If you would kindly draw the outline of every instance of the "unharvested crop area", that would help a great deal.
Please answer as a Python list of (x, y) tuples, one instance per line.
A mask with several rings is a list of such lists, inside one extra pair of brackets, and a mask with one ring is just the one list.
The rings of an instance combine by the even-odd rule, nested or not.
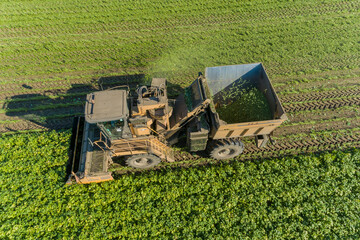
[(116, 177), (116, 181), (97, 184), (64, 186), (64, 174), (70, 131), (39, 133), (7, 136), (0, 140), (0, 193), (0, 238), (5, 239), (119, 239), (209, 239), (214, 238), (229, 239), (359, 239), (360, 186), (359, 182), (360, 150), (306, 155), (278, 159), (225, 163), (194, 168), (169, 168), (159, 171), (149, 171), (140, 175), (130, 174)]
[[(337, 149), (360, 147), (360, 2), (336, 0), (316, 1), (266, 1), (262, 0), (226, 1), (209, 0), (201, 1), (115, 1), (111, 0), (15, 1), (3, 0), (0, 4), (0, 130), (2, 135), (0, 151), (1, 196), (0, 236), (17, 239), (29, 236), (36, 238), (89, 238), (133, 237), (204, 238), (221, 234), (230, 238), (264, 239), (264, 235), (272, 239), (307, 238), (358, 238), (359, 220), (359, 154), (357, 150), (319, 155), (279, 158), (288, 155)], [(274, 133), (275, 144), (259, 150), (252, 140), (245, 140), (246, 149), (239, 160), (277, 157), (265, 162), (234, 163), (197, 169), (169, 170), (180, 166), (207, 165), (215, 163), (198, 155), (179, 153), (177, 162), (160, 166), (157, 172), (123, 176), (115, 182), (88, 186), (63, 187), (63, 175), (69, 136), (69, 131), (34, 133), (25, 133), (50, 129), (69, 129), (74, 115), (82, 115), (85, 94), (98, 89), (98, 79), (106, 87), (127, 84), (132, 88), (151, 77), (168, 77), (168, 93), (174, 96), (193, 81), (204, 67), (248, 63), (262, 62), (290, 119)], [(121, 166), (113, 166), (119, 174), (138, 172)], [(27, 134), (9, 136), (16, 132)]]

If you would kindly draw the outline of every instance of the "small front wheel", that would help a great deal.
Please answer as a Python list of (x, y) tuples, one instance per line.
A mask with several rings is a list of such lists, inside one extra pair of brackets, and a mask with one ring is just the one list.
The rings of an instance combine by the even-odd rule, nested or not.
[(157, 165), (161, 162), (161, 159), (158, 157), (154, 155), (150, 154), (141, 154), (139, 155), (134, 155), (126, 159), (126, 164), (134, 168), (145, 169), (151, 168)]
[(208, 154), (209, 153), (210, 157), (215, 159), (222, 160), (233, 158), (237, 156), (243, 152), (244, 148), (244, 144), (240, 141), (236, 139), (224, 139), (220, 140), (214, 140), (209, 143), (207, 149)]

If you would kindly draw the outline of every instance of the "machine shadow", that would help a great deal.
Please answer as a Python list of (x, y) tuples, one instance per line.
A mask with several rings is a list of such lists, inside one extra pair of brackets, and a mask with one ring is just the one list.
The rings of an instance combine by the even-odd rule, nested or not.
[[(25, 120), (32, 125), (27, 127), (30, 129), (39, 128), (44, 128), (50, 130), (68, 129), (72, 127), (72, 117), (83, 115), (83, 111), (87, 94), (96, 91), (129, 86), (131, 91), (135, 91), (138, 86), (150, 84), (151, 80), (143, 74), (135, 74), (133, 75), (125, 75), (102, 77), (98, 79), (94, 79), (87, 84), (72, 84), (69, 88), (65, 89), (62, 87), (41, 91), (35, 85), (29, 84), (21, 84), (21, 91), (26, 93), (15, 95), (5, 98), (2, 109), (9, 123), (19, 120)], [(179, 85), (167, 82), (167, 86), (170, 96), (175, 96), (183, 90)], [(26, 130), (27, 125), (7, 124), (3, 126), (6, 131), (11, 131)]]

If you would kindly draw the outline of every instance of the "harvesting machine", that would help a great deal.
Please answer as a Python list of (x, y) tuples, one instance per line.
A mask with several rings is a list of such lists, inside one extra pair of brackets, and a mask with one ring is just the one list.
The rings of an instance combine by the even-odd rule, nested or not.
[[(113, 180), (109, 167), (114, 157), (124, 157), (127, 165), (132, 167), (145, 169), (153, 167), (162, 161), (175, 162), (174, 152), (170, 146), (177, 143), (182, 136), (190, 152), (205, 151), (214, 159), (225, 159), (234, 158), (243, 152), (244, 145), (240, 140), (245, 137), (254, 137), (258, 147), (264, 147), (271, 138), (272, 131), (287, 119), (283, 108), (273, 88), (262, 63), (212, 67), (205, 68), (205, 76), (202, 74), (175, 99), (168, 99), (166, 83), (166, 78), (153, 78), (150, 86), (141, 86), (134, 92), (130, 92), (129, 88), (123, 89), (113, 89), (94, 92), (87, 95), (86, 100), (84, 117), (75, 118), (69, 159), (67, 184), (76, 183), (87, 183)], [(254, 87), (260, 91), (266, 99), (271, 115), (271, 119), (237, 123), (228, 123), (222, 120), (216, 110), (220, 106), (224, 104), (224, 94), (235, 85), (243, 88)], [(236, 101), (228, 97), (226, 101)], [(241, 98), (240, 95), (233, 98)]]

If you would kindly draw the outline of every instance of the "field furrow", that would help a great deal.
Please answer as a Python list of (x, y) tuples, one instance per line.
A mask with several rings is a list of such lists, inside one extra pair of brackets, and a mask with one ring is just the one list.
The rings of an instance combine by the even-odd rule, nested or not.
[(294, 94), (282, 96), (280, 97), (283, 104), (284, 103), (300, 102), (307, 101), (311, 101), (316, 100), (316, 101), (329, 99), (334, 98), (348, 97), (352, 96), (356, 96), (360, 95), (360, 88), (357, 88), (353, 89), (347, 89), (335, 91), (318, 92), (299, 94)]
[(314, 101), (310, 102), (306, 102), (290, 103), (284, 106), (285, 111), (291, 113), (291, 112), (302, 111), (321, 109), (334, 109), (346, 106), (360, 105), (360, 97), (354, 96), (356, 97), (352, 96), (350, 97), (342, 98), (326, 100)]

